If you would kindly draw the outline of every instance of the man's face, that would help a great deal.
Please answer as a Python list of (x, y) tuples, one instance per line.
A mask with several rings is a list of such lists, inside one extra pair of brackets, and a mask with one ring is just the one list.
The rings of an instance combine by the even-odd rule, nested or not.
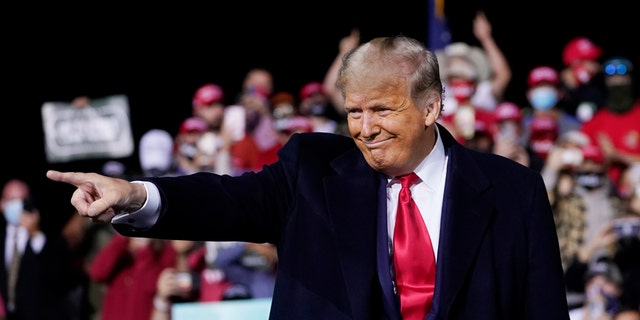
[(603, 275), (596, 275), (587, 282), (586, 286), (587, 292), (590, 289), (595, 290), (601, 294), (610, 296), (617, 297), (621, 294), (619, 286), (615, 282)]
[(269, 71), (261, 69), (255, 69), (250, 71), (246, 76), (243, 84), (243, 88), (248, 89), (255, 89), (257, 90), (266, 97), (270, 96), (273, 90), (273, 81), (271, 73)]
[(393, 85), (381, 85), (374, 88), (361, 86), (347, 90), (345, 96), (345, 105), (349, 131), (368, 164), (375, 170), (391, 176), (395, 176), (411, 172), (430, 153), (435, 141), (435, 130), (434, 125), (439, 109), (426, 106), (416, 107), (411, 99), (407, 95), (407, 89), (406, 82)]
[(23, 182), (18, 180), (12, 180), (7, 182), (3, 188), (0, 200), (0, 208), (4, 211), (5, 204), (9, 201), (17, 199), (23, 199), (27, 198), (29, 194), (29, 190), (27, 185)]
[(470, 103), (471, 98), (475, 92), (477, 84), (474, 80), (458, 77), (453, 76), (449, 80), (449, 84), (450, 90), (454, 98), (459, 104)]
[(224, 106), (220, 103), (216, 103), (214, 104), (200, 107), (195, 109), (194, 115), (199, 117), (203, 119), (208, 124), (210, 128), (217, 129), (219, 128), (222, 122), (223, 117), (224, 113)]

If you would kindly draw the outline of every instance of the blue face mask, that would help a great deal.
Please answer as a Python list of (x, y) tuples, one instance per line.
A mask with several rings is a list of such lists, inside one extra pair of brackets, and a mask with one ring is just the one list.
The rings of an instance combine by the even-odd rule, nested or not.
[(19, 225), (20, 221), (20, 216), (23, 210), (23, 199), (16, 199), (10, 201), (6, 203), (6, 206), (4, 211), (4, 215), (7, 222), (14, 225)]
[(554, 88), (548, 87), (540, 87), (532, 90), (530, 94), (530, 99), (529, 101), (532, 107), (537, 110), (548, 110), (554, 107), (558, 101), (558, 96), (557, 92)]

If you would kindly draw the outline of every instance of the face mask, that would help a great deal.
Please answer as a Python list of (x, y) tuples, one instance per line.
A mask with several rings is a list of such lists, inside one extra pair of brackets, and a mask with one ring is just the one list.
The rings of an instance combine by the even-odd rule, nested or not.
[(197, 150), (197, 146), (193, 144), (187, 143), (182, 143), (179, 147), (180, 154), (191, 160), (196, 156)]
[(245, 130), (246, 132), (253, 133), (257, 127), (260, 123), (261, 117), (259, 111), (253, 110), (246, 110), (248, 111), (245, 116)]
[(588, 190), (593, 190), (599, 188), (604, 185), (604, 174), (594, 173), (589, 172), (587, 173), (579, 173), (576, 178), (576, 183), (581, 186)]
[(616, 314), (619, 309), (619, 299), (616, 297), (612, 295), (607, 293), (603, 293), (605, 300), (606, 307), (605, 310), (607, 314), (612, 315)]
[(549, 153), (555, 142), (555, 138), (546, 135), (541, 137), (531, 137), (530, 142), (530, 146), (533, 151), (542, 159), (546, 159)]
[(540, 87), (532, 90), (530, 94), (530, 102), (533, 108), (537, 110), (548, 110), (552, 108), (557, 104), (558, 98), (557, 91), (550, 87)]
[(6, 206), (4, 212), (5, 218), (8, 223), (15, 225), (19, 225), (20, 216), (23, 210), (23, 203), (22, 199), (15, 199), (6, 203)]
[(614, 86), (607, 86), (607, 91), (608, 95), (607, 102), (607, 108), (611, 111), (618, 114), (623, 113), (631, 109), (633, 105), (633, 100), (632, 85), (616, 85)]
[(574, 67), (573, 66), (572, 71), (575, 77), (579, 84), (583, 85), (589, 83), (593, 77), (595, 75), (591, 72), (590, 72), (588, 68), (583, 65), (578, 65)]
[(313, 115), (320, 115), (324, 114), (326, 107), (325, 105), (321, 104), (315, 104), (311, 107), (310, 112)]
[(450, 87), (452, 94), (458, 103), (466, 102), (473, 94), (475, 89), (473, 82), (464, 80), (460, 81), (461, 80), (451, 81)]

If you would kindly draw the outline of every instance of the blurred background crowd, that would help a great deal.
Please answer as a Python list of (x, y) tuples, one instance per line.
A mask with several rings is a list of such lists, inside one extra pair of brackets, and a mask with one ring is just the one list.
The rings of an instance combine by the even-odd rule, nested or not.
[[(203, 171), (234, 175), (257, 170), (276, 159), (276, 151), (296, 132), (327, 132), (347, 134), (341, 98), (333, 85), (342, 55), (361, 42), (375, 36), (403, 34), (426, 40), (426, 4), (389, 9), (383, 14), (361, 15), (342, 8), (322, 8), (308, 16), (260, 16), (252, 10), (230, 26), (219, 21), (224, 12), (208, 12), (183, 21), (162, 13), (150, 18), (154, 10), (123, 16), (101, 14), (97, 20), (87, 16), (70, 19), (42, 18), (39, 31), (30, 39), (16, 38), (18, 69), (9, 86), (10, 104), (4, 134), (7, 141), (0, 204), (3, 214), (0, 243), (4, 263), (0, 265), (0, 314), (8, 319), (116, 319), (170, 319), (171, 304), (188, 301), (216, 301), (270, 297), (278, 258), (273, 245), (250, 243), (203, 243), (172, 240), (126, 238), (114, 233), (111, 226), (91, 223), (76, 215), (68, 201), (72, 189), (45, 181), (45, 170), (95, 171), (132, 180), (143, 175), (180, 175)], [(633, 18), (621, 1), (609, 3), (607, 11), (577, 7), (572, 12), (551, 3), (525, 9), (504, 3), (469, 4), (461, 0), (448, 0), (446, 10), (452, 40), (437, 51), (446, 92), (441, 123), (469, 148), (502, 155), (542, 173), (555, 216), (572, 319), (640, 317), (640, 70), (640, 47), (629, 27)], [(65, 101), (78, 108), (90, 106), (92, 99), (120, 93), (129, 97), (135, 151), (131, 156), (46, 163), (40, 109), (46, 101)], [(153, 19), (153, 31), (144, 29), (146, 20)], [(497, 9), (513, 9), (511, 15), (497, 14)], [(78, 25), (92, 23), (82, 34)], [(128, 29), (136, 18), (140, 24), (133, 30)], [(242, 24), (249, 32), (234, 32)], [(183, 30), (197, 30), (182, 38)], [(189, 28), (174, 25), (187, 22)]]

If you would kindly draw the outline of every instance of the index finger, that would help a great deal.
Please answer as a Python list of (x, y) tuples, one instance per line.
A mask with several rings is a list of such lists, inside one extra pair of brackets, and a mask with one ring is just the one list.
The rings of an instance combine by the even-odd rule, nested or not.
[(46, 174), (47, 178), (48, 178), (54, 181), (62, 182), (70, 184), (76, 186), (78, 186), (83, 183), (86, 182), (87, 178), (85, 173), (67, 172), (62, 172), (54, 170), (48, 170)]

